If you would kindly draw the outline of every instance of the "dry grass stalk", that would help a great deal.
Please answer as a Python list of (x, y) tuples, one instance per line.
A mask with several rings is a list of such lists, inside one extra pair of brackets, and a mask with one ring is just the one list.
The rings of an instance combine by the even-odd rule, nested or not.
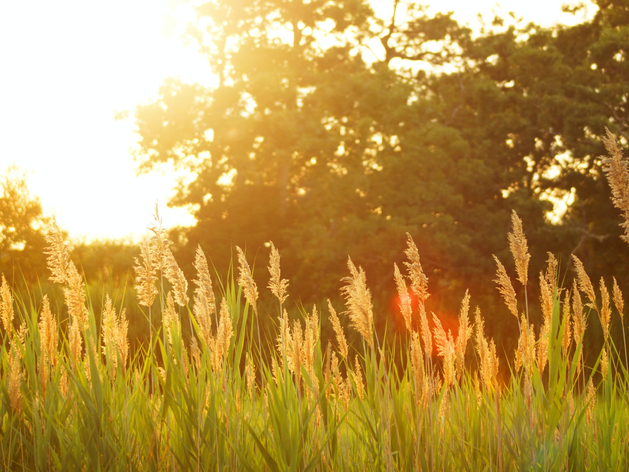
[(404, 252), (410, 262), (405, 262), (411, 283), (411, 288), (418, 298), (421, 304), (429, 297), (428, 286), (428, 278), (424, 273), (421, 264), (418, 250), (410, 234), (407, 232), (407, 248)]
[(82, 356), (82, 349), (83, 351), (81, 332), (79, 323), (77, 319), (72, 319), (69, 330), (69, 341), (71, 357), (76, 366)]
[(1, 304), (2, 312), (1, 314), (3, 326), (6, 332), (10, 334), (12, 331), (14, 314), (12, 293), (3, 273), (2, 278), (2, 283), (0, 289)]
[(553, 310), (554, 306), (554, 286), (549, 283), (547, 278), (541, 271), (539, 276), (540, 284), (540, 300), (542, 309), (543, 319), (543, 323), (550, 325)]
[(520, 336), (518, 342), (518, 347), (515, 356), (515, 368), (518, 372), (523, 366), (527, 372), (531, 372), (536, 358), (536, 344), (534, 331), (534, 327), (531, 323), (530, 327), (525, 316), (522, 316), (520, 323)]
[[(576, 345), (578, 345), (582, 342), (584, 333), (587, 326), (587, 322), (584, 311), (580, 293), (578, 289), (576, 279), (573, 283), (572, 296), (573, 320), (573, 338)], [(583, 362), (583, 351), (579, 352), (578, 369), (577, 374), (580, 373)]]
[(594, 407), (595, 409), (596, 397), (596, 390), (594, 386), (591, 378), (590, 378), (587, 385), (586, 390), (586, 396), (585, 400), (586, 406), (586, 422), (589, 428), (592, 422)]
[(8, 391), (11, 408), (19, 415), (22, 413), (22, 406), (21, 383), (23, 375), (22, 372), (21, 360), (22, 356), (21, 351), (21, 342), (15, 337), (11, 339), (9, 355)]
[(290, 347), (292, 343), (292, 338), (288, 316), (287, 311), (284, 309), (282, 316), (279, 319), (279, 332), (277, 340), (277, 349), (280, 355), (280, 365), (284, 370), (284, 360), (285, 358), (288, 365), (290, 363), (289, 359), (290, 353)]
[(537, 345), (537, 366), (540, 373), (543, 373), (547, 363), (548, 359), (548, 350), (549, 338), (550, 326), (548, 323), (544, 323), (540, 330), (539, 337)]
[(40, 341), (40, 348), (41, 352), (40, 359), (40, 383), (44, 391), (48, 382), (50, 367), (52, 365), (57, 365), (58, 359), (58, 326), (57, 321), (50, 309), (48, 296), (44, 294), (42, 309), (38, 326)]
[(518, 275), (518, 279), (523, 286), (526, 286), (528, 278), (528, 266), (530, 258), (528, 251), (527, 241), (522, 228), (522, 222), (515, 211), (513, 209), (512, 216), (512, 232), (508, 234), (508, 238), (510, 250), (514, 258), (515, 262), (516, 271)]
[(134, 270), (136, 275), (135, 279), (136, 283), (135, 287), (139, 304), (147, 307), (151, 307), (158, 292), (155, 283), (157, 279), (154, 274), (156, 269), (154, 263), (149, 241), (146, 237), (140, 245), (141, 257), (142, 263), (136, 258), (134, 258), (135, 263)]
[(479, 360), (479, 367), (480, 377), (486, 390), (490, 391), (498, 387), (499, 360), (496, 354), (496, 348), (493, 340), (488, 342), (484, 333), (484, 322), (481, 316), (479, 308), (476, 308), (475, 317), (476, 339), (476, 349)]
[(173, 343), (173, 329), (179, 326), (179, 316), (175, 308), (175, 304), (174, 299), (171, 292), (169, 291), (166, 298), (166, 306), (163, 312), (163, 325), (169, 345), (172, 347)]
[(362, 372), (358, 356), (357, 354), (355, 357), (354, 377), (354, 381), (356, 386), (357, 393), (360, 400), (364, 400), (364, 384), (363, 379)]
[(497, 278), (493, 281), (497, 283), (497, 289), (501, 294), (510, 312), (517, 318), (519, 318), (518, 314), (516, 294), (510, 279), (508, 276), (504, 267), (497, 257), (494, 255), (494, 259), (497, 265)]
[(290, 354), (288, 358), (288, 366), (290, 371), (294, 374), (298, 391), (300, 389), (301, 379), (301, 368), (303, 364), (302, 354), (303, 336), (301, 325), (299, 321), (295, 320), (293, 324), (292, 337), (292, 343), (288, 348)]
[(603, 331), (605, 340), (607, 340), (609, 333), (609, 327), (611, 318), (611, 314), (610, 299), (609, 293), (602, 277), (601, 276), (600, 283), (600, 288), (602, 300), (602, 306), (599, 312), (600, 321), (602, 326)]
[(239, 274), (238, 283), (241, 287), (244, 293), (246, 300), (253, 309), (255, 314), (257, 315), (257, 307), (256, 303), (258, 298), (258, 292), (256, 284), (252, 276), (251, 270), (248, 264), (244, 253), (240, 247), (236, 246), (237, 253), (239, 264)]
[(253, 396), (255, 389), (255, 367), (248, 352), (246, 353), (245, 364), (245, 378), (246, 386), (250, 399), (253, 400)]
[(564, 296), (563, 308), (562, 317), (562, 321), (564, 328), (562, 339), (562, 347), (564, 355), (567, 357), (569, 352), (572, 338), (572, 334), (570, 314), (571, 313), (570, 306), (570, 293), (566, 292)]
[(194, 266), (197, 272), (197, 279), (192, 280), (196, 286), (195, 291), (193, 310), (199, 324), (207, 323), (207, 329), (210, 329), (211, 317), (216, 314), (216, 302), (212, 286), (212, 282), (206, 257), (200, 245), (199, 245), (195, 254), (195, 259)]
[(329, 299), (328, 300), (328, 307), (330, 314), (330, 319), (335, 333), (339, 351), (341, 355), (344, 359), (348, 359), (348, 346), (346, 338), (344, 332), (337, 314)]
[(453, 385), (456, 374), (455, 367), (456, 354), (455, 349), (455, 344), (450, 331), (446, 334), (446, 333), (438, 317), (433, 313), (433, 319), (435, 326), (434, 335), (435, 343), (437, 350), (437, 354), (443, 359), (442, 364), (443, 377), (446, 388), (448, 388)]
[(611, 157), (601, 156), (604, 171), (612, 191), (612, 203), (623, 213), (624, 222), (619, 225), (625, 229), (625, 235), (621, 236), (624, 241), (629, 243), (629, 166), (617, 144), (616, 136), (606, 128), (606, 136), (603, 140), (607, 150)]
[(302, 345), (302, 356), (303, 364), (307, 372), (314, 389), (318, 392), (318, 387), (315, 369), (315, 353), (316, 347), (319, 337), (319, 321), (316, 307), (314, 305), (312, 315), (306, 317), (304, 335), (304, 339)]
[(113, 373), (117, 364), (117, 358), (115, 351), (117, 344), (116, 340), (117, 324), (115, 309), (113, 308), (111, 300), (108, 294), (106, 295), (105, 306), (102, 315), (102, 323), (101, 328), (103, 340), (102, 352), (106, 355), (108, 350), (112, 352), (111, 361), (113, 365), (110, 367)]
[(457, 379), (460, 379), (464, 370), (465, 362), (465, 353), (467, 348), (467, 344), (472, 334), (469, 324), (469, 307), (470, 297), (469, 290), (466, 291), (462, 304), (459, 316), (459, 324), (458, 333), (455, 345)]
[(369, 346), (373, 347), (373, 315), (371, 299), (371, 294), (366, 284), (366, 277), (362, 268), (356, 269), (350, 258), (348, 258), (348, 267), (352, 276), (341, 279), (347, 284), (342, 288), (348, 310), (344, 313), (348, 313), (353, 326), (365, 339)]
[(578, 286), (579, 290), (586, 294), (588, 298), (590, 303), (588, 305), (593, 309), (598, 310), (596, 303), (596, 297), (595, 292), (589, 277), (586, 272), (582, 263), (576, 255), (572, 255), (573, 260), (575, 268), (577, 275)]
[(227, 356), (232, 338), (234, 334), (231, 314), (230, 314), (227, 302), (224, 297), (221, 302), (218, 331), (217, 336), (217, 341), (220, 345), (223, 359)]
[(407, 329), (412, 334), (412, 314), (411, 299), (409, 296), (407, 287), (403, 277), (400, 272), (398, 266), (394, 262), (394, 278), (398, 292), (399, 302), (398, 304)]
[(549, 286), (554, 290), (556, 285), (557, 275), (558, 262), (553, 253), (547, 252), (548, 257), (547, 262), (546, 280), (547, 280)]
[(621, 320), (624, 320), (624, 301), (622, 293), (614, 276), (613, 281), (613, 291), (612, 289), (613, 297), (614, 305), (615, 305), (620, 316)]
[(411, 364), (414, 376), (414, 380), (416, 396), (416, 400), (419, 401), (420, 396), (423, 383), (423, 379), (425, 374), (425, 370), (423, 356), (419, 335), (417, 332), (412, 332), (410, 348), (411, 348), (410, 355)]
[(270, 241), (271, 249), (268, 271), (269, 269), (270, 278), (268, 287), (279, 301), (282, 306), (288, 296), (287, 292), (288, 284), (289, 284), (287, 279), (281, 279), (280, 264), (280, 256), (279, 251), (275, 248), (274, 244)]

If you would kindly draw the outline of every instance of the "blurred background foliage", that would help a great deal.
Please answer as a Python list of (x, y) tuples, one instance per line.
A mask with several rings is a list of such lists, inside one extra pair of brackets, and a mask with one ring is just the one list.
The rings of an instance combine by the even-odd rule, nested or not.
[[(430, 285), (428, 308), (446, 319), (455, 316), (466, 288), (472, 291), (472, 304), (482, 308), (490, 336), (496, 337), (498, 346), (511, 352), (517, 340), (517, 328), (495, 291), (493, 253), (514, 273), (507, 242), (512, 209), (523, 219), (532, 255), (531, 275), (542, 270), (549, 250), (559, 257), (567, 284), (572, 280), (571, 253), (581, 258), (593, 281), (614, 275), (625, 290), (629, 285), (629, 251), (621, 240), (620, 216), (611, 204), (609, 188), (601, 173), (602, 136), (606, 125), (627, 147), (629, 127), (627, 57), (629, 50), (629, 3), (617, 0), (595, 0), (598, 10), (593, 18), (578, 25), (545, 27), (496, 19), (477, 35), (447, 14), (431, 15), (419, 2), (404, 1), (406, 14), (380, 18), (367, 0), (242, 0), (208, 2), (197, 8), (198, 17), (187, 32), (211, 65), (217, 82), (211, 87), (168, 79), (156, 99), (134, 111), (140, 145), (136, 156), (141, 173), (169, 167), (187, 171), (191, 177), (180, 185), (170, 205), (188, 207), (197, 219), (196, 226), (171, 230), (175, 255), (190, 281), (196, 246), (201, 245), (220, 278), (228, 274), (235, 244), (245, 248), (260, 288), (267, 285), (268, 240), (281, 250), (283, 276), (290, 280), (290, 293), (295, 307), (339, 298), (340, 279), (347, 275), (347, 256), (364, 268), (376, 303), (378, 329), (395, 328), (399, 320), (394, 300), (393, 263), (402, 265), (407, 231), (415, 238)], [(5, 177), (0, 205), (0, 270), (29, 283), (44, 275), (41, 207), (14, 175)], [(131, 332), (141, 338), (145, 319), (133, 297), (133, 259), (139, 248), (125, 240), (76, 244), (71, 255), (91, 285), (119, 291), (118, 303), (130, 310)], [(537, 305), (537, 288), (533, 280), (527, 290), (531, 307)], [(403, 2), (391, 0), (399, 13)], [(541, 315), (532, 311), (536, 327)]]

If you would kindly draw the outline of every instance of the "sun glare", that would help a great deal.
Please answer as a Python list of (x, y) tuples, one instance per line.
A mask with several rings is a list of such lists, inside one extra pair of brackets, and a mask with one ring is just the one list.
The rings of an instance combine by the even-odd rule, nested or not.
[[(186, 23), (194, 18), (194, 10), (189, 2), (174, 0), (114, 0), (105, 3), (65, 0), (55, 1), (0, 2), (0, 59), (3, 69), (0, 79), (0, 128), (1, 132), (0, 171), (14, 163), (31, 174), (29, 185), (32, 193), (39, 196), (47, 213), (56, 215), (59, 222), (74, 237), (120, 237), (144, 232), (156, 200), (165, 207), (178, 177), (169, 172), (137, 176), (131, 150), (136, 142), (132, 112), (137, 105), (156, 97), (159, 85), (168, 76), (177, 76), (186, 81), (210, 83), (212, 77), (206, 60), (181, 39)], [(563, 0), (549, 1), (533, 0), (525, 3), (512, 1), (503, 2), (502, 12), (515, 11), (516, 15), (545, 24), (570, 21), (559, 11)], [(453, 11), (460, 22), (471, 22), (480, 11), (487, 18), (495, 4), (492, 0), (475, 2), (445, 0), (433, 3), (431, 10)], [(194, 220), (185, 209), (175, 210), (164, 208), (164, 225), (193, 224)], [(374, 0), (374, 6), (385, 15), (392, 2)], [(129, 112), (127, 119), (116, 121), (115, 117), (121, 111)]]

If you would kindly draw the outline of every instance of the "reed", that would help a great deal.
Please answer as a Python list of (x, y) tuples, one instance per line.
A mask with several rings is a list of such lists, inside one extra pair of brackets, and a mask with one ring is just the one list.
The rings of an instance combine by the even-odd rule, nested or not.
[[(290, 318), (286, 309), (288, 281), (281, 278), (279, 250), (271, 244), (268, 287), (279, 303), (277, 313), (268, 313), (257, 305), (258, 290), (243, 251), (237, 248), (239, 274), (216, 280), (216, 294), (204, 252), (198, 247), (195, 260), (197, 275), (191, 308), (187, 284), (159, 224), (145, 241), (136, 264), (136, 295), (148, 314), (150, 342), (130, 357), (127, 337), (128, 321), (119, 300), (103, 293), (103, 311), (97, 317), (59, 229), (52, 223), (48, 240), (50, 280), (63, 286), (65, 307), (57, 314), (47, 296), (38, 304), (13, 292), (3, 277), (1, 286), (0, 405), (0, 467), (4, 470), (364, 470), (584, 470), (627, 470), (629, 466), (629, 375), (610, 331), (624, 328), (624, 297), (615, 278), (610, 292), (602, 279), (596, 290), (579, 259), (573, 258), (576, 275), (570, 291), (558, 285), (560, 267), (552, 254), (539, 278), (542, 325), (536, 328), (527, 317), (529, 300), (518, 300), (509, 273), (497, 258), (496, 284), (507, 305), (508, 322), (519, 329), (518, 347), (506, 363), (499, 364), (496, 341), (486, 335), (484, 318), (474, 305), (473, 293), (467, 292), (462, 300), (457, 329), (449, 329), (437, 313), (427, 314), (425, 303), (430, 294), (417, 247), (408, 235), (406, 273), (392, 267), (404, 322), (400, 337), (379, 337), (374, 326), (375, 313), (365, 272), (348, 259), (348, 276), (338, 283), (346, 305), (340, 316), (328, 300), (329, 317), (320, 320), (319, 308), (298, 306), (299, 316)], [(514, 257), (516, 279), (525, 287), (533, 282), (528, 273), (529, 252), (522, 220), (513, 212), (511, 231), (506, 238)], [(582, 351), (587, 323), (599, 323), (606, 339), (594, 366), (584, 366)], [(261, 337), (253, 335), (260, 315), (279, 319), (274, 350), (263, 358)], [(625, 185), (625, 160), (608, 139), (610, 185)], [(348, 323), (360, 334), (360, 342), (350, 346), (344, 333)], [(191, 318), (191, 336), (182, 335), (181, 316)], [(614, 202), (625, 212), (623, 189), (613, 191)], [(330, 323), (334, 339), (322, 339), (322, 324)], [(419, 298), (414, 310), (408, 297), (408, 288)], [(614, 306), (620, 317), (619, 325), (611, 312)], [(162, 322), (153, 324), (153, 315), (161, 317)], [(154, 307), (157, 295), (164, 302)]]

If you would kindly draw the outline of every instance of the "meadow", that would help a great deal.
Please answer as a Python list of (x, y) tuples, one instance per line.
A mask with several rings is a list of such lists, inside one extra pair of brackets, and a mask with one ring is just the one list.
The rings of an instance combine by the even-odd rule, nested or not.
[[(392, 266), (404, 328), (392, 342), (375, 332), (372, 299), (364, 271), (348, 259), (348, 275), (339, 283), (345, 306), (313, 306), (292, 320), (287, 313), (289, 282), (281, 277), (279, 250), (270, 244), (268, 287), (277, 302), (275, 339), (269, 341), (260, 335), (259, 293), (245, 253), (237, 247), (237, 267), (224, 278), (212, 276), (206, 255), (198, 248), (195, 261), (196, 276), (190, 288), (174, 257), (158, 217), (135, 262), (137, 301), (144, 307), (151, 335), (139, 351), (130, 356), (126, 315), (106, 294), (103, 312), (96, 314), (58, 226), (51, 224), (48, 235), (49, 280), (63, 287), (65, 307), (62, 323), (45, 296), (41, 304), (12, 292), (3, 275), (1, 288), (0, 369), (0, 467), (4, 470), (301, 470), (493, 470), (629, 470), (629, 376), (627, 369), (623, 295), (616, 281), (593, 283), (580, 260), (573, 256), (574, 282), (566, 286), (556, 259), (549, 253), (546, 270), (536, 278), (528, 273), (529, 257), (525, 230), (514, 211), (511, 231), (507, 236), (516, 269), (513, 279), (498, 258), (495, 284), (505, 302), (504, 312), (519, 329), (519, 345), (508, 364), (499, 362), (495, 341), (485, 336), (484, 315), (472, 307), (473, 293), (463, 297), (455, 333), (444, 328), (438, 316), (425, 310), (429, 282), (422, 269), (419, 249), (408, 234), (405, 267)], [(611, 133), (604, 139), (610, 156), (603, 161), (615, 204), (623, 213), (625, 229), (629, 229), (629, 170)], [(605, 341), (594, 366), (583, 363), (583, 337), (588, 325), (600, 323)], [(529, 303), (541, 304), (543, 324), (537, 328), (529, 321)], [(357, 348), (348, 346), (347, 330), (356, 330), (362, 339)], [(539, 283), (540, 300), (528, 300), (526, 287)], [(321, 339), (322, 323), (333, 326), (333, 338)], [(610, 330), (623, 330), (623, 346), (615, 345)], [(517, 298), (513, 282), (524, 287), (525, 299)], [(184, 331), (182, 312), (190, 325)]]

